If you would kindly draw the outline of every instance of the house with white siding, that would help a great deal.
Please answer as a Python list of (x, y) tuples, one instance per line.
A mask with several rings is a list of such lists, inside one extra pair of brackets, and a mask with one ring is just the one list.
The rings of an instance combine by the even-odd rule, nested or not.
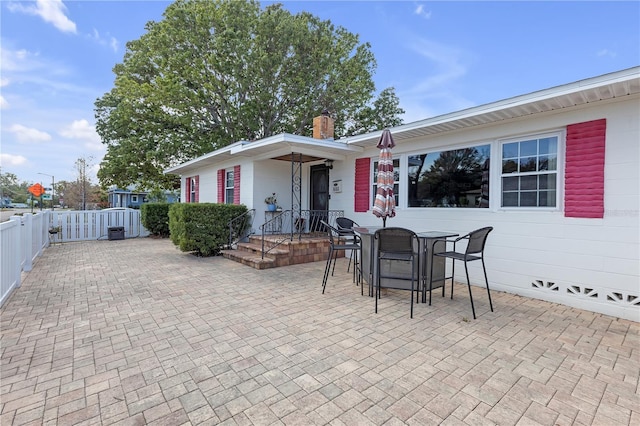
[[(395, 174), (396, 217), (387, 220), (387, 226), (407, 227), (416, 231), (445, 230), (463, 234), (480, 227), (494, 226), (485, 251), (490, 288), (638, 321), (640, 317), (640, 66), (390, 128), (396, 145), (392, 150)], [(380, 131), (336, 140), (332, 139), (332, 119), (325, 115), (314, 118), (314, 137), (282, 134), (255, 141), (241, 141), (166, 170), (182, 177), (181, 201), (189, 202), (241, 203), (256, 211), (255, 223), (261, 224), (268, 216), (263, 199), (275, 192), (283, 209), (316, 211), (338, 210), (362, 225), (382, 224), (372, 213)], [(472, 282), (483, 283), (481, 265), (469, 264)]]

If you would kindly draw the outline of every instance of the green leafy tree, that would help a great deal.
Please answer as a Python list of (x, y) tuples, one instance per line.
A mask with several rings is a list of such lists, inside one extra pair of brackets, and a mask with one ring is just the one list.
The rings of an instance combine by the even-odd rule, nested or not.
[(16, 203), (25, 203), (30, 196), (28, 188), (31, 184), (25, 181), (20, 181), (17, 175), (9, 172), (3, 173), (0, 167), (0, 198), (7, 198)]
[(399, 105), (399, 99), (395, 93), (395, 89), (391, 87), (383, 90), (375, 101), (359, 110), (353, 119), (349, 120), (346, 125), (345, 136), (349, 136), (366, 133), (390, 127), (401, 125), (404, 121), (399, 117), (406, 112)]
[(261, 9), (258, 2), (246, 0), (178, 0), (167, 8), (161, 21), (147, 23), (145, 33), (140, 39), (129, 42), (123, 62), (115, 65), (115, 87), (95, 102), (96, 128), (107, 148), (98, 176), (103, 185), (124, 187), (133, 183), (146, 187), (176, 188), (179, 184), (175, 177), (161, 174), (164, 169), (241, 140), (254, 140), (285, 132), (311, 136), (313, 118), (326, 109), (334, 115), (336, 137), (366, 130), (382, 122), (389, 126), (398, 121), (393, 111), (399, 111), (393, 90), (383, 91), (378, 103), (372, 101), (375, 88), (372, 78), (376, 63), (368, 43), (360, 43), (358, 36), (305, 12), (293, 15), (277, 3)]

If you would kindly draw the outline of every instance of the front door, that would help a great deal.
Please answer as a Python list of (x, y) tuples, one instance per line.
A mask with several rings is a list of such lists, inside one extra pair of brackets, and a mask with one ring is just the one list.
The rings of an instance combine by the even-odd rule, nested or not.
[(329, 169), (323, 165), (318, 165), (316, 166), (311, 166), (310, 173), (310, 190), (311, 200), (310, 207), (311, 211), (310, 224), (310, 231), (324, 231), (320, 224), (320, 220), (327, 220), (328, 216), (329, 202), (330, 195), (329, 190)]

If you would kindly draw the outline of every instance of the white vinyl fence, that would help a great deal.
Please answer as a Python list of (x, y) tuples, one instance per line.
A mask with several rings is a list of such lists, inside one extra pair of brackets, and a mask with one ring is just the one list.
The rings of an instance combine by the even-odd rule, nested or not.
[[(51, 243), (61, 243), (77, 241), (100, 240), (108, 240), (110, 236), (115, 239), (123, 233), (125, 238), (146, 237), (150, 233), (141, 225), (140, 214), (138, 210), (69, 211), (53, 211), (47, 210), (34, 214), (28, 213), (21, 216), (11, 216), (11, 220), (0, 223), (0, 307), (4, 303), (14, 289), (21, 286), (21, 273), (30, 271), (34, 262)], [(58, 228), (58, 233), (50, 234), (49, 230)]]

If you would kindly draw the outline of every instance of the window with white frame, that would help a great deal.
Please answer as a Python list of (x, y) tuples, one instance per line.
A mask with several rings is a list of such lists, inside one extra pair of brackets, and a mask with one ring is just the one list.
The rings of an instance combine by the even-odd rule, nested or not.
[(136, 195), (132, 195), (131, 198), (132, 203), (138, 203), (138, 196)]
[[(399, 193), (400, 171), (400, 164), (399, 159), (395, 158), (393, 159), (394, 177), (394, 184), (393, 188), (395, 201), (395, 205), (398, 206), (399, 198), (400, 200)], [(371, 205), (374, 205), (376, 195), (377, 187), (378, 161), (374, 161), (373, 168), (373, 183), (372, 198)]]
[(501, 147), (502, 162), (501, 167), (501, 207), (541, 207), (545, 208), (557, 206), (558, 186), (558, 155), (559, 135), (555, 134), (502, 142)]
[(489, 175), (491, 146), (488, 144), (471, 147), (412, 155), (408, 156), (408, 185), (408, 207), (444, 207), (489, 208)]
[(190, 193), (189, 202), (194, 203), (196, 202), (196, 182), (195, 178), (189, 178), (189, 191)]
[(234, 200), (234, 170), (230, 170), (225, 172), (225, 204), (233, 204)]

